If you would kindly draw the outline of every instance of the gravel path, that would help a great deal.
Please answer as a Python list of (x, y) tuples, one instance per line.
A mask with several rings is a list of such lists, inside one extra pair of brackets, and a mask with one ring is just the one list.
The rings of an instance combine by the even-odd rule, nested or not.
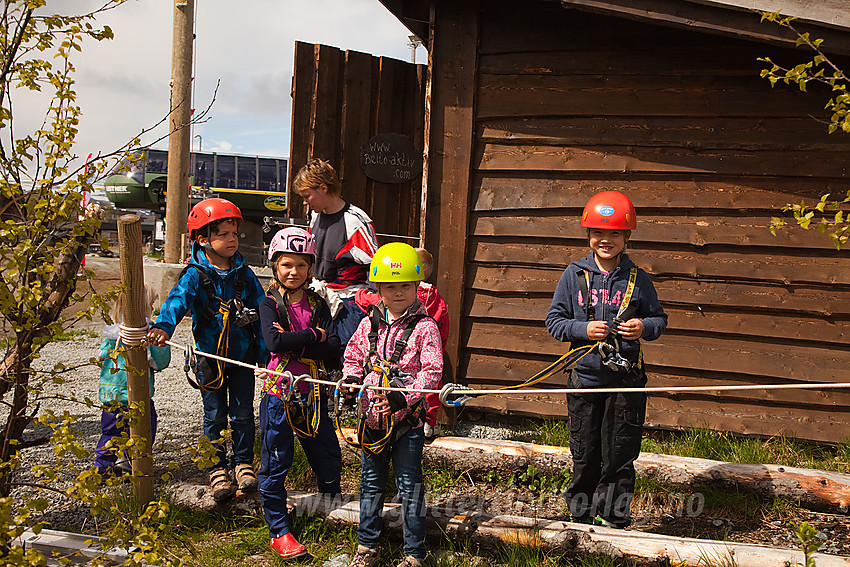
[[(154, 401), (158, 415), (157, 447), (154, 454), (154, 472), (158, 475), (168, 472), (168, 463), (177, 462), (181, 466), (173, 476), (182, 480), (191, 480), (201, 483), (206, 482), (205, 474), (197, 468), (183, 449), (188, 445), (195, 444), (202, 433), (203, 410), (200, 394), (188, 384), (183, 368), (182, 350), (172, 347), (172, 361), (170, 366), (156, 375)], [(78, 370), (68, 373), (63, 384), (49, 387), (60, 396), (82, 400), (87, 396), (96, 402), (99, 379), (99, 367), (87, 363), (90, 358), (98, 356), (102, 338), (99, 325), (92, 324), (90, 331), (97, 333), (97, 337), (80, 336), (68, 341), (55, 342), (44, 347), (36, 368), (50, 368), (59, 362), (69, 365), (86, 365)], [(92, 452), (91, 458), (72, 461), (80, 469), (93, 465), (93, 452), (100, 435), (100, 407), (89, 408), (78, 402), (52, 397), (41, 402), (40, 411), (50, 409), (58, 415), (66, 411), (79, 417), (72, 427), (82, 446)], [(66, 498), (49, 493), (52, 504), (43, 518), (52, 523), (51, 528), (70, 531), (81, 531), (89, 519), (88, 510)], [(51, 443), (44, 443), (22, 450), (22, 465), (17, 481), (33, 482), (29, 467), (35, 464), (49, 464), (57, 462)], [(49, 428), (34, 423), (25, 431), (23, 443), (34, 442), (51, 434)], [(172, 340), (180, 345), (190, 342), (191, 321), (187, 318), (178, 327)], [(261, 392), (258, 385), (255, 396), (255, 415), (257, 415)], [(30, 490), (22, 489), (21, 495)], [(158, 447), (164, 439), (164, 447)]]

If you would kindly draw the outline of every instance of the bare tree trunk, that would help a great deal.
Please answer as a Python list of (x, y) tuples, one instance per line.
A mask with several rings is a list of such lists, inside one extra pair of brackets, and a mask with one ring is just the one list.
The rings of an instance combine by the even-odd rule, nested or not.
[[(34, 341), (47, 333), (47, 325), (58, 319), (76, 288), (76, 275), (91, 238), (86, 238), (81, 242), (75, 253), (62, 255), (58, 260), (49, 282), (50, 295), (38, 314), (38, 322), (25, 332), (17, 334), (14, 347), (0, 364), (0, 399), (12, 391), (12, 401), (4, 429), (0, 433), (0, 463), (5, 463), (18, 449), (24, 431), (32, 417), (28, 415), (29, 399), (29, 384)], [(4, 467), (0, 472), (0, 496), (8, 496), (11, 491), (10, 483), (12, 476), (12, 471)]]

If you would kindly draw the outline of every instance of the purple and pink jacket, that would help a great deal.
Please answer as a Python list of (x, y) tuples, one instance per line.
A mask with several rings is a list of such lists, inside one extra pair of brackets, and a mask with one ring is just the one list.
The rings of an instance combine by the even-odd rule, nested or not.
[[(375, 306), (383, 315), (379, 323), (376, 347), (377, 355), (370, 356), (370, 347), (368, 335), (371, 329), (371, 318), (367, 316), (362, 320), (346, 347), (343, 366), (343, 376), (347, 378), (352, 377), (357, 383), (383, 386), (383, 375), (371, 369), (364, 377), (364, 368), (368, 362), (370, 368), (379, 356), (386, 360), (391, 356), (396, 341), (416, 314), (426, 315), (424, 306), (417, 300), (401, 317), (388, 325), (382, 303)], [(436, 389), (442, 376), (443, 364), (443, 352), (440, 335), (436, 322), (427, 316), (417, 323), (409, 339), (408, 344), (399, 361), (399, 370), (412, 376), (401, 379), (405, 387), (413, 389)], [(423, 393), (407, 391), (403, 393), (407, 405), (393, 414), (394, 421), (398, 423), (410, 415), (411, 409), (422, 399), (422, 408), (427, 406)], [(372, 428), (380, 428), (382, 424), (377, 413), (373, 411), (367, 414), (367, 425)], [(375, 392), (368, 389), (361, 400), (363, 410), (368, 409)], [(416, 426), (422, 426), (422, 421), (418, 418)]]

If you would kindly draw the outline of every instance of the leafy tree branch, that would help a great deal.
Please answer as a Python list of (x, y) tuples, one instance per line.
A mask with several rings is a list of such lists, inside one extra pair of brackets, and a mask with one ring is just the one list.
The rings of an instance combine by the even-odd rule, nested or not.
[[(837, 132), (850, 133), (850, 95), (847, 91), (848, 79), (844, 71), (820, 48), (824, 40), (811, 37), (809, 32), (800, 32), (794, 24), (795, 18), (783, 15), (779, 12), (764, 12), (761, 19), (785, 27), (797, 36), (796, 47), (806, 47), (815, 54), (811, 59), (793, 66), (784, 66), (767, 57), (758, 59), (770, 66), (761, 70), (760, 76), (768, 80), (773, 87), (780, 82), (797, 85), (802, 92), (807, 92), (807, 85), (813, 82), (829, 86), (832, 94), (824, 106), (831, 112), (828, 128), (829, 133)], [(850, 190), (844, 195), (825, 194), (815, 205), (809, 205), (804, 201), (798, 204), (789, 203), (781, 210), (791, 213), (797, 224), (804, 229), (816, 229), (830, 238), (837, 249), (841, 249), (850, 237), (850, 215), (847, 210), (850, 203)], [(788, 224), (783, 218), (772, 217), (770, 229), (775, 236), (777, 231)]]

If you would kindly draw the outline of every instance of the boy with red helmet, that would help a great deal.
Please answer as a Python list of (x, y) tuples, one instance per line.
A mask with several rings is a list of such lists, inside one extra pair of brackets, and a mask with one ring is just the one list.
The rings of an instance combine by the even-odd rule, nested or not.
[(642, 392), (594, 394), (591, 389), (602, 387), (615, 388), (644, 387), (646, 380), (640, 340), (655, 340), (665, 331), (667, 320), (649, 276), (629, 259), (625, 251), (632, 230), (636, 228), (635, 208), (626, 195), (615, 191), (605, 191), (592, 196), (584, 208), (581, 224), (586, 229), (591, 252), (586, 258), (570, 263), (560, 279), (546, 318), (546, 326), (553, 337), (575, 348), (585, 345), (597, 345), (571, 369), (570, 384), (577, 391), (567, 395), (573, 470), (572, 480), (564, 495), (574, 520), (620, 528), (628, 526), (635, 481), (634, 461), (639, 455), (646, 405), (646, 394)]
[[(295, 558), (307, 553), (307, 549), (293, 537), (287, 507), (286, 476), (293, 462), (294, 448), (294, 435), (298, 437), (305, 454), (315, 474), (319, 492), (332, 496), (340, 494), (341, 456), (340, 445), (327, 410), (327, 397), (317, 386), (302, 381), (293, 386), (284, 376), (262, 372), (260, 376), (265, 379), (260, 407), (261, 451), (261, 467), (259, 471), (259, 488), (273, 549), (283, 558)], [(292, 227), (279, 230), (270, 243), (268, 257), (273, 277), (268, 296), (261, 301), (259, 311), (263, 336), (271, 354), (268, 369), (298, 376), (311, 373), (313, 369), (339, 365), (340, 343), (327, 303), (308, 287), (316, 252), (316, 245), (312, 235), (302, 228)]]
[[(260, 329), (257, 312), (260, 300), (265, 294), (257, 278), (238, 251), (239, 240), (238, 231), (242, 216), (239, 208), (226, 199), (212, 198), (199, 202), (190, 212), (187, 225), (193, 244), (189, 263), (170, 292), (148, 337), (151, 344), (162, 346), (168, 340), (183, 317), (191, 310), (193, 322), (192, 331), (197, 350), (252, 364), (265, 362), (267, 354)], [(204, 412), (204, 433), (211, 442), (220, 441), (229, 416), (232, 433), (233, 456), (232, 462), (239, 490), (257, 489), (258, 482), (252, 465), (255, 430), (253, 409), (254, 377), (251, 369), (199, 356), (195, 369), (198, 381), (189, 383), (201, 390)], [(229, 475), (224, 442), (217, 447), (217, 462), (208, 469), (213, 498), (218, 501), (227, 499), (236, 492)]]

